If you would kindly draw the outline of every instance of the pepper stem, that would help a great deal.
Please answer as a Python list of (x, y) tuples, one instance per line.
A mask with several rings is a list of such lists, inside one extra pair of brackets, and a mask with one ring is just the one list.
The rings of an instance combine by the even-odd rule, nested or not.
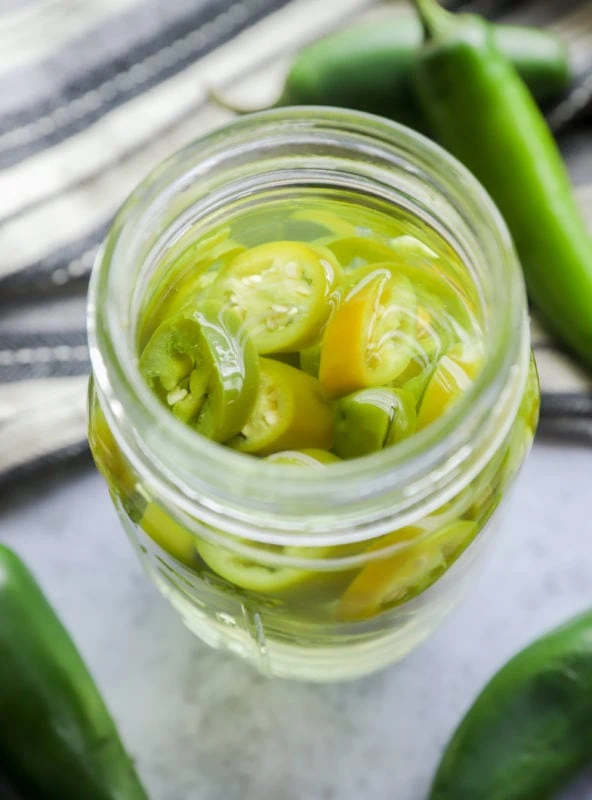
[(412, 0), (420, 19), (423, 29), (425, 39), (429, 40), (447, 32), (456, 22), (455, 15), (441, 7), (436, 0)]

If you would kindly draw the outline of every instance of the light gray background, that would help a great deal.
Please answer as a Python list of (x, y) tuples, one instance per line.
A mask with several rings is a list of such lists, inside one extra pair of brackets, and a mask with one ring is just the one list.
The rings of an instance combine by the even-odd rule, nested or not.
[[(75, 638), (109, 704), (153, 800), (425, 800), (428, 784), (444, 742), (480, 687), (519, 647), (576, 612), (592, 607), (592, 450), (583, 446), (537, 441), (511, 500), (501, 532), (479, 581), (466, 601), (427, 642), (400, 665), (354, 683), (324, 686), (266, 680), (230, 657), (210, 650), (193, 637), (145, 578), (119, 525), (102, 481), (87, 462), (63, 469), (43, 482), (31, 482), (1, 500), (0, 540), (13, 546), (29, 563)], [(569, 790), (569, 800), (592, 799), (592, 771)]]

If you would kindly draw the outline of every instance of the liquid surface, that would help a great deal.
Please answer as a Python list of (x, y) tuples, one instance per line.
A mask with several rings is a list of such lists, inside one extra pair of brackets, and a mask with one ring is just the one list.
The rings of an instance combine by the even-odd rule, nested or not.
[(199, 433), (227, 446), (261, 458), (285, 451), (324, 450), (343, 460), (391, 447), (437, 420), (472, 386), (483, 361), (483, 334), (478, 297), (470, 277), (454, 253), (427, 227), (406, 232), (405, 219), (371, 209), (333, 201), (276, 204), (272, 212), (251, 211), (190, 244), (154, 277), (141, 319), (139, 343), (140, 367), (145, 380), (172, 414)]
[[(397, 444), (440, 419), (471, 389), (484, 360), (483, 303), (467, 269), (443, 239), (412, 216), (326, 198), (300, 198), (246, 211), (200, 238), (182, 237), (160, 263), (147, 289), (138, 327), (138, 357), (143, 376), (168, 411), (196, 432), (252, 458), (266, 458), (277, 464), (324, 472), (341, 459), (359, 458)], [(490, 518), (530, 446), (538, 414), (538, 381), (533, 363), (520, 412), (509, 435), (480, 474), (452, 500), (412, 525), (355, 545), (325, 547), (267, 546), (217, 533), (197, 535), (151, 497), (120, 452), (96, 401), (91, 405), (91, 444), (95, 457), (137, 539), (180, 608), (238, 608), (224, 613), (240, 628), (244, 608), (255, 609), (268, 637), (289, 640), (289, 625), (305, 625), (290, 639), (301, 643), (317, 625), (369, 620), (422, 594), (445, 573)], [(327, 560), (349, 559), (341, 569), (324, 569)]]

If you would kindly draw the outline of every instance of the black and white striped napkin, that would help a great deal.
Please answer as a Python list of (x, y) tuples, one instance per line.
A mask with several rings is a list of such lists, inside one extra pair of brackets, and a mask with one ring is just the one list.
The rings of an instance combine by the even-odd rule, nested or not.
[[(85, 451), (85, 395), (89, 364), (84, 329), (84, 294), (95, 251), (118, 205), (151, 168), (176, 149), (229, 119), (229, 113), (208, 103), (208, 90), (214, 86), (243, 103), (273, 101), (294, 51), (327, 32), (362, 16), (383, 15), (387, 20), (412, 11), (404, 0), (378, 5), (370, 0), (344, 0), (320, 3), (316, 0), (133, 0), (0, 0), (0, 479)], [(588, 123), (592, 87), (592, 4), (587, 0), (471, 0), (450, 0), (449, 5), (486, 13), (497, 19), (550, 26), (567, 42), (578, 77), (573, 91), (550, 111), (583, 206), (592, 223), (592, 143)], [(592, 437), (592, 381), (534, 325), (534, 339), (543, 387), (544, 426), (556, 433)]]

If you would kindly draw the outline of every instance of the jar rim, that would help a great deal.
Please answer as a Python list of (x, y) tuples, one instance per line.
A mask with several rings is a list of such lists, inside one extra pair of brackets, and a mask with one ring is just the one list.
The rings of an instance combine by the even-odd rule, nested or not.
[[(152, 171), (121, 207), (97, 257), (91, 278), (88, 306), (88, 328), (92, 366), (97, 389), (107, 421), (127, 458), (158, 496), (189, 513), (199, 505), (201, 518), (220, 525), (226, 520), (228, 532), (242, 533), (247, 522), (261, 530), (261, 541), (279, 541), (288, 541), (284, 533), (301, 529), (305, 517), (307, 530), (326, 529), (330, 518), (335, 525), (334, 535), (355, 523), (361, 531), (364, 519), (374, 523), (368, 502), (389, 496), (391, 508), (397, 489), (401, 499), (401, 512), (408, 512), (434, 494), (436, 484), (468, 458), (468, 431), (478, 431), (480, 422), (496, 404), (506, 388), (514, 365), (528, 357), (528, 334), (525, 330), (524, 289), (521, 274), (507, 227), (492, 200), (471, 173), (442, 147), (402, 125), (364, 113), (319, 107), (298, 107), (262, 112), (239, 119), (191, 143)], [(134, 230), (149, 219), (155, 202), (179, 192), (179, 179), (188, 177), (187, 164), (192, 163), (191, 180), (197, 180), (209, 170), (214, 171), (225, 154), (262, 140), (266, 134), (287, 138), (306, 131), (343, 141), (359, 137), (379, 152), (435, 177), (450, 193), (455, 185), (463, 190), (452, 192), (463, 213), (488, 232), (488, 266), (497, 295), (492, 330), (491, 351), (472, 388), (443, 417), (394, 447), (349, 461), (332, 464), (321, 473), (254, 459), (189, 431), (153, 395), (140, 374), (137, 356), (129, 342), (129, 324), (117, 312), (117, 270), (124, 269), (120, 241), (133, 239)], [(190, 481), (159, 459), (162, 448), (173, 448), (192, 464)], [(343, 514), (352, 497), (360, 507), (360, 513)], [(268, 503), (262, 495), (261, 485), (274, 487)], [(514, 297), (503, 296), (506, 286), (517, 287)], [(514, 417), (520, 390), (513, 392)]]

